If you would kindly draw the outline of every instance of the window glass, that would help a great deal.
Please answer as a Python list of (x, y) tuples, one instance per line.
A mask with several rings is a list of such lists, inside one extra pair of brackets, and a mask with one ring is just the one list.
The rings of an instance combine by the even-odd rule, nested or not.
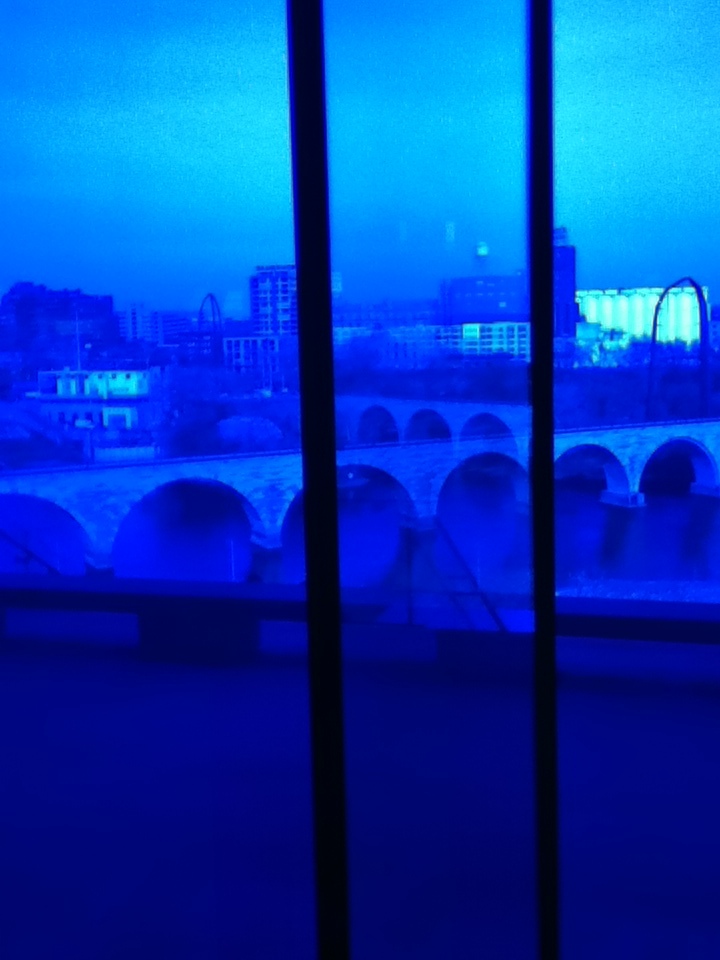
[(74, 0), (60, 8), (44, 2), (31, 12), (5, 11), (6, 51), (0, 69), (3, 154), (0, 187), (4, 226), (0, 278), (0, 572), (52, 572), (126, 582), (128, 578), (241, 583), (282, 580), (281, 531), (286, 512), (300, 486), (295, 306), (284, 9), (282, 2), (232, 4), (217, 0), (198, 12), (190, 2), (111, 5)]
[[(215, 644), (229, 654), (292, 638), (290, 628), (261, 627), (255, 607), (218, 608), (215, 597), (252, 592), (251, 582), (271, 583), (273, 600), (283, 578), (282, 526), (301, 479), (299, 443), (285, 6), (279, 2), (40, 0), (30, 5), (2, 4), (3, 54), (0, 63), (0, 584), (21, 573), (44, 589), (73, 583), (124, 597), (145, 595), (138, 624), (103, 617), (9, 615), (0, 647), (2, 736), (0, 953), (7, 959), (34, 956), (313, 957), (314, 923), (307, 681), (302, 660), (271, 670), (253, 660), (228, 669), (167, 661), (201, 657)], [(131, 652), (43, 657), (6, 649), (7, 635), (131, 647), (137, 636), (162, 648), (160, 658)], [(214, 600), (188, 618), (181, 603), (203, 593)], [(161, 586), (173, 602), (153, 606)]]
[(343, 586), (352, 920), (357, 957), (532, 956), (535, 946), (530, 694), (530, 595), (528, 457), (528, 307), (525, 172), (525, 4), (487, 6), (458, 0), (447, 5), (374, 2), (356, 10), (339, 0), (327, 0), (326, 9), (341, 581)]
[[(720, 925), (708, 891), (717, 889), (720, 791), (712, 738), (717, 726), (718, 649), (695, 646), (704, 625), (712, 643), (720, 574), (717, 313), (720, 277), (717, 256), (716, 152), (719, 22), (715, 8), (701, 0), (649, 1), (626, 8), (611, 1), (556, 0), (555, 11), (556, 222), (567, 230), (556, 234), (556, 419), (557, 591), (560, 602), (602, 617), (609, 612), (635, 613), (649, 643), (625, 642), (619, 637), (561, 642), (560, 754), (561, 863), (564, 953), (585, 958), (659, 956), (713, 957), (720, 948)], [(608, 631), (624, 629), (608, 618)]]
[(556, 12), (556, 100), (557, 224), (555, 255), (557, 302), (555, 315), (556, 357), (558, 593), (563, 597), (717, 602), (720, 567), (720, 485), (715, 421), (720, 414), (715, 300), (719, 290), (714, 238), (718, 228), (713, 213), (714, 153), (706, 148), (717, 120), (711, 107), (718, 76), (714, 52), (719, 24), (705, 4), (691, 0), (672, 5), (652, 0), (618, 23), (616, 4), (608, 0), (592, 6), (575, 0), (559, 0)]

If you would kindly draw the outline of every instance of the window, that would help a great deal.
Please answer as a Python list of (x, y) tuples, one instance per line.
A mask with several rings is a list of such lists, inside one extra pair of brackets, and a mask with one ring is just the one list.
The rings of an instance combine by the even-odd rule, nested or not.
[[(4, 165), (0, 175), (0, 206), (13, 231), (0, 237), (4, 286), (0, 291), (0, 365), (14, 391), (2, 414), (26, 428), (20, 440), (0, 440), (0, 586), (19, 576), (60, 605), (79, 588), (108, 605), (93, 640), (124, 644), (125, 609), (142, 607), (134, 638), (162, 656), (87, 673), (57, 665), (38, 686), (23, 666), (25, 705), (8, 689), (0, 697), (24, 732), (0, 747), (3, 782), (19, 785), (3, 793), (0, 832), (2, 886), (15, 888), (0, 910), (4, 956), (158, 951), (175, 957), (266, 951), (273, 957), (312, 957), (314, 940), (307, 678), (304, 663), (274, 671), (268, 685), (240, 671), (167, 666), (184, 656), (221, 662), (223, 646), (233, 657), (304, 641), (303, 582), (290, 557), (303, 546), (295, 519), (302, 482), (297, 387), (297, 337), (287, 335), (280, 364), (288, 390), (258, 362), (238, 373), (223, 364), (223, 334), (254, 335), (250, 281), (260, 263), (285, 272), (294, 259), (288, 133), (286, 9), (282, 1), (206, 3), (65, 0), (33, 10), (4, 4), (0, 104)], [(50, 371), (74, 395), (79, 370), (89, 371), (88, 392), (107, 396), (98, 430), (57, 429), (74, 416), (32, 396), (40, 371)], [(290, 625), (261, 627), (257, 607), (238, 607), (238, 596), (258, 597), (258, 585), (272, 587)], [(51, 764), (42, 763), (41, 715), (57, 735)], [(62, 895), (39, 906), (58, 862), (64, 862)], [(147, 395), (128, 397), (139, 368), (148, 369)], [(28, 780), (17, 765), (23, 750), (39, 760)], [(23, 840), (42, 823), (46, 838), (30, 852)], [(64, 615), (51, 608), (50, 629), (61, 635)], [(84, 813), (78, 817), (74, 786), (82, 783)], [(29, 799), (54, 796), (53, 811)], [(135, 323), (126, 322), (133, 305), (142, 305)], [(217, 611), (232, 600), (232, 617)], [(282, 854), (267, 858), (272, 842)]]
[[(494, 369), (495, 356), (458, 367), (440, 352), (425, 366), (420, 358), (423, 327), (402, 321), (399, 301), (416, 302), (457, 291), (464, 342), (490, 354), (505, 342), (505, 324), (497, 322), (498, 285), (481, 273), (507, 274), (526, 267), (525, 124), (525, 15), (523, 3), (492, 7), (465, 2), (423, 3), (411, 13), (399, 0), (373, 6), (373, 13), (339, 0), (326, 0), (332, 269), (343, 275), (343, 297), (389, 305), (381, 330), (336, 349), (336, 413), (346, 444), (338, 453), (338, 515), (344, 623), (349, 831), (354, 950), (359, 957), (391, 956), (392, 947), (419, 956), (535, 956), (534, 852), (531, 841), (508, 860), (498, 811), (503, 805), (501, 781), (511, 780), (519, 795), (532, 796), (531, 725), (519, 723), (512, 744), (497, 730), (499, 752), (508, 751), (501, 773), (481, 735), (485, 693), (459, 679), (463, 669), (445, 684), (436, 674), (416, 683), (407, 659), (421, 675), (423, 657), (453, 660), (465, 643), (476, 646), (478, 675), (494, 675), (498, 656), (511, 650), (525, 676), (517, 685), (518, 697), (529, 697), (530, 662), (523, 634), (532, 625), (528, 463), (520, 445), (530, 426), (526, 367), (513, 377), (510, 407), (493, 394), (510, 375), (509, 361)], [(387, 598), (382, 623), (372, 632), (354, 622), (353, 599), (360, 590)], [(382, 672), (378, 666), (356, 667), (352, 654), (399, 661), (382, 679), (389, 702), (383, 706), (369, 677)], [(492, 269), (475, 256), (479, 230), (487, 231)], [(463, 780), (462, 799), (455, 788), (470, 750), (476, 774)], [(485, 892), (495, 877), (491, 921)], [(382, 811), (382, 840), (377, 839), (375, 811)], [(381, 847), (386, 870), (378, 872), (376, 855)]]

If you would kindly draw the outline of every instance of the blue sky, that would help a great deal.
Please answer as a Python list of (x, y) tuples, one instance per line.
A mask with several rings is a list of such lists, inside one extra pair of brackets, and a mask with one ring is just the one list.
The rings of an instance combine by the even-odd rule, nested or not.
[[(20, 279), (114, 295), (120, 306), (136, 298), (156, 307), (193, 307), (211, 289), (222, 302), (234, 289), (244, 294), (254, 264), (293, 259), (284, 10), (278, 2), (87, 0), (37, 0), (5, 14), (0, 63), (0, 237), (0, 290)], [(432, 296), (441, 277), (469, 273), (475, 241), (489, 242), (493, 270), (512, 270), (524, 266), (524, 5), (508, 0), (484, 11), (476, 1), (370, 0), (361, 5), (326, 0), (334, 260), (349, 299)], [(707, 0), (640, 0), (632, 5), (613, 0), (556, 0), (557, 216), (578, 246), (581, 286), (664, 284), (688, 272), (720, 295), (717, 192), (720, 121), (720, 18)]]

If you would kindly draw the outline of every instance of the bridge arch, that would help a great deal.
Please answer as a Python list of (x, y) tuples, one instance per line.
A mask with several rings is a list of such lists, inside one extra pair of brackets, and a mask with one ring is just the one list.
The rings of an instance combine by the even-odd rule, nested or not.
[[(338, 498), (341, 583), (349, 587), (375, 586), (383, 582), (393, 573), (399, 561), (405, 531), (416, 520), (416, 508), (408, 491), (395, 477), (381, 469), (360, 464), (338, 467)], [(283, 580), (287, 582), (302, 582), (305, 578), (303, 496), (301, 490), (290, 504), (283, 520), (281, 535)]]
[(472, 416), (463, 424), (460, 434), (460, 439), (476, 439), (480, 438), (493, 440), (505, 438), (514, 439), (512, 431), (508, 425), (497, 415), (487, 412), (481, 412)]
[(357, 440), (359, 444), (382, 444), (399, 442), (400, 434), (397, 421), (386, 407), (376, 404), (364, 410), (360, 416), (357, 429)]
[(250, 575), (253, 557), (252, 539), (262, 533), (260, 518), (251, 503), (233, 487), (215, 480), (200, 478), (184, 478), (170, 481), (157, 487), (132, 506), (121, 522), (112, 547), (113, 567), (117, 576), (162, 579), (221, 582), (228, 581), (243, 582)]
[(409, 441), (424, 440), (450, 440), (452, 435), (451, 429), (446, 419), (434, 409), (424, 408), (413, 413), (408, 422), (405, 432), (405, 439)]
[(80, 576), (86, 574), (86, 557), (90, 550), (90, 538), (81, 523), (66, 509), (47, 499), (27, 494), (6, 493), (0, 495), (0, 570), (7, 572), (41, 573)]
[(555, 481), (571, 480), (578, 482), (586, 489), (596, 489), (600, 494), (604, 489), (613, 499), (617, 498), (618, 502), (629, 501), (631, 492), (628, 474), (619, 459), (607, 448), (597, 444), (582, 444), (570, 448), (558, 456), (555, 461)]
[(450, 471), (439, 492), (436, 511), (437, 537), (435, 549), (435, 564), (441, 576), (473, 578), (480, 585), (502, 587), (510, 566), (514, 564), (519, 570), (529, 571), (529, 485), (527, 472), (515, 459), (503, 453), (488, 451), (465, 459)]
[(460, 432), (460, 440), (483, 440), (494, 449), (515, 458), (518, 454), (518, 448), (516, 439), (510, 427), (498, 416), (489, 412), (482, 412), (472, 415), (463, 425)]
[(699, 441), (692, 438), (677, 438), (665, 442), (652, 453), (643, 466), (640, 481), (640, 489), (645, 495), (663, 492), (671, 494), (679, 494), (691, 492), (700, 492), (715, 493), (720, 485), (720, 473), (716, 459), (707, 447)]

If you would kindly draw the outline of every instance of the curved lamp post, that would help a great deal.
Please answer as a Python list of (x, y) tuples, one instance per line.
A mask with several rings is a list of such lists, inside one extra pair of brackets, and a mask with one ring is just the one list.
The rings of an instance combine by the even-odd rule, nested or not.
[(697, 299), (700, 318), (700, 350), (699, 354), (700, 368), (700, 384), (701, 416), (705, 417), (709, 416), (709, 403), (710, 393), (709, 370), (710, 335), (707, 303), (701, 287), (692, 277), (683, 277), (667, 286), (663, 291), (656, 305), (653, 316), (645, 416), (646, 421), (650, 422), (654, 383), (654, 371), (659, 317), (660, 311), (667, 297), (672, 290), (684, 286), (691, 286)]

